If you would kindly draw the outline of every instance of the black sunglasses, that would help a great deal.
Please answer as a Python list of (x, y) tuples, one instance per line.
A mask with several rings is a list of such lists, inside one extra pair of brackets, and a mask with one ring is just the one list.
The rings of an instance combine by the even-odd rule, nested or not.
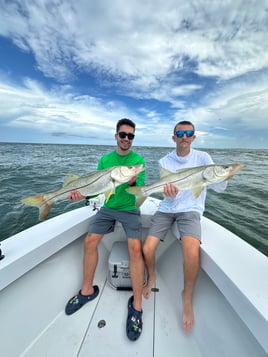
[(179, 130), (175, 132), (176, 136), (180, 138), (181, 138), (185, 135), (183, 134), (186, 134), (186, 137), (192, 137), (194, 134), (194, 130), (188, 130), (182, 131), (184, 130)]
[(121, 139), (125, 139), (127, 136), (129, 140), (133, 140), (135, 136), (133, 133), (119, 132), (118, 135)]

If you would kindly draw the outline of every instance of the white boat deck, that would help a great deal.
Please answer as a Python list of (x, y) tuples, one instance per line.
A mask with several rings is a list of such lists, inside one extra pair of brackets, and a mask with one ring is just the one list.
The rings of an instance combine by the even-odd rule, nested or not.
[[(95, 277), (95, 284), (99, 285), (100, 295), (73, 315), (65, 316), (64, 309), (67, 300), (81, 288), (82, 270), (83, 238), (89, 223), (89, 210), (85, 207), (55, 218), (51, 222), (47, 221), (4, 242), (2, 246), (6, 258), (1, 261), (0, 270), (0, 356), (7, 357), (109, 357), (117, 356), (172, 357), (176, 355), (184, 357), (267, 357), (268, 297), (268, 259), (226, 230), (205, 218), (202, 225), (204, 239), (201, 248), (202, 267), (197, 282), (194, 297), (195, 325), (191, 334), (185, 334), (181, 327), (181, 292), (183, 283), (181, 245), (171, 232), (168, 239), (157, 249), (157, 274), (156, 287), (158, 291), (152, 294), (150, 300), (143, 300), (143, 331), (140, 338), (134, 342), (128, 340), (125, 331), (127, 312), (127, 302), (132, 292), (115, 290), (107, 283), (108, 257), (113, 241), (125, 239), (121, 227), (117, 225), (114, 234), (105, 236), (99, 247), (99, 262)], [(150, 211), (146, 210), (147, 216), (143, 215), (144, 238), (149, 230)], [(105, 320), (105, 326), (100, 328), (98, 323)]]
[[(226, 299), (204, 272), (200, 272), (197, 283), (194, 305), (196, 321), (194, 329), (190, 334), (184, 333), (181, 327), (181, 307), (180, 292), (182, 288), (182, 281), (180, 242), (174, 241), (165, 255), (159, 257), (157, 265), (158, 266), (156, 286), (158, 292), (153, 292), (150, 299), (143, 301), (143, 331), (140, 338), (136, 342), (128, 341), (125, 330), (127, 311), (127, 301), (132, 292), (128, 291), (119, 291), (112, 288), (107, 281), (107, 271), (104, 267), (98, 270), (96, 280), (100, 288), (100, 294), (96, 299), (88, 303), (75, 314), (67, 317), (63, 310), (48, 327), (21, 356), (26, 357), (104, 357), (133, 356), (159, 357), (172, 356), (175, 350), (180, 356), (195, 357), (236, 356), (247, 357), (267, 356), (245, 325), (239, 318)], [(173, 272), (170, 272), (170, 261), (176, 262), (173, 267)], [(105, 321), (105, 326), (100, 329), (99, 325), (100, 321)], [(48, 303), (53, 303), (53, 299), (48, 296)], [(209, 334), (211, 340), (206, 339)], [(175, 276), (177, 281), (174, 283)]]
[[(153, 293), (150, 300), (146, 300), (143, 304), (144, 312), (144, 328), (141, 336), (137, 341), (133, 342), (127, 339), (125, 329), (127, 310), (127, 302), (131, 292), (127, 291), (117, 291), (111, 288), (106, 282), (101, 291), (99, 297), (95, 300), (87, 304), (80, 310), (72, 316), (67, 316), (62, 312), (48, 328), (23, 355), (25, 357), (43, 357), (47, 356), (56, 357), (101, 357), (105, 356), (116, 357), (125, 355), (129, 357), (140, 356), (156, 357), (171, 356), (171, 351), (178, 351), (182, 356), (197, 357), (201, 357), (202, 355), (193, 337), (184, 333), (181, 328), (178, 319), (178, 307), (167, 299), (168, 292), (163, 282), (158, 281), (159, 292)], [(105, 326), (101, 328), (97, 326), (101, 320), (105, 320)]]

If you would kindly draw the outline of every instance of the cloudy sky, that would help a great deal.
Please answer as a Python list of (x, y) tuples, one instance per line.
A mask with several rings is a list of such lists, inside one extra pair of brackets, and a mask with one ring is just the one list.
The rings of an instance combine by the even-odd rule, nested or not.
[(18, 0), (0, 0), (0, 142), (27, 142), (93, 144), (114, 144), (115, 124), (119, 118), (128, 117), (137, 123), (135, 145), (158, 146), (173, 146), (171, 139), (173, 127), (176, 122), (185, 119), (193, 121), (197, 129), (196, 148), (268, 148), (268, 0), (187, 0), (111, 0)]

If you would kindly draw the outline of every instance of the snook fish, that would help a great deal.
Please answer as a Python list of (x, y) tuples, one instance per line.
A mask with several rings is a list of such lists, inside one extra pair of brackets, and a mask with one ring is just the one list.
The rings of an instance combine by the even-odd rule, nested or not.
[(244, 168), (246, 166), (239, 163), (233, 163), (235, 164), (223, 165), (210, 165), (200, 166), (183, 169), (178, 170), (174, 173), (162, 168), (160, 180), (150, 185), (142, 186), (130, 187), (126, 189), (127, 192), (136, 195), (136, 205), (139, 207), (147, 197), (155, 193), (164, 193), (164, 186), (168, 183), (173, 183), (178, 187), (180, 191), (188, 190), (192, 190), (194, 198), (199, 197), (204, 187), (211, 184), (218, 183), (233, 175)]
[(103, 170), (97, 170), (81, 177), (78, 175), (72, 175), (67, 177), (62, 188), (56, 191), (33, 196), (26, 197), (21, 200), (25, 205), (35, 206), (39, 208), (39, 220), (44, 220), (47, 216), (52, 206), (56, 201), (67, 198), (72, 190), (78, 190), (83, 196), (93, 196), (101, 193), (105, 193), (107, 201), (109, 199), (110, 195), (114, 193), (116, 187), (123, 183), (128, 182), (133, 177), (144, 170), (144, 166), (141, 164), (138, 165), (130, 166), (119, 166), (113, 167)]

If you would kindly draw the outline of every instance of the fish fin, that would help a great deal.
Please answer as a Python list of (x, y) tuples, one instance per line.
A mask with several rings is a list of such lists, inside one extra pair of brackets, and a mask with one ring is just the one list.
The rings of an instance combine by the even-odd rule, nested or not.
[(203, 187), (201, 186), (197, 186), (199, 187), (195, 187), (193, 190), (193, 194), (196, 199), (200, 196), (203, 190)]
[(116, 190), (112, 189), (106, 192), (105, 193), (105, 201), (108, 202), (110, 198), (111, 195), (115, 193), (115, 191)]
[(45, 199), (44, 195), (37, 195), (35, 196), (30, 196), (22, 199), (21, 202), (27, 205), (40, 208), (39, 209), (39, 220), (42, 221), (46, 219), (47, 215), (48, 215), (52, 205), (49, 205)]
[(77, 174), (71, 173), (73, 174), (68, 175), (65, 179), (63, 186), (64, 187), (66, 186), (72, 182), (80, 178), (81, 176)]
[(161, 179), (162, 178), (168, 175), (172, 174), (172, 172), (162, 167), (161, 166), (160, 175)]
[(132, 186), (134, 187), (129, 187), (125, 190), (130, 194), (135, 195), (136, 199), (136, 206), (139, 207), (142, 205), (145, 200), (146, 200), (147, 196), (143, 194), (142, 190), (142, 186)]

